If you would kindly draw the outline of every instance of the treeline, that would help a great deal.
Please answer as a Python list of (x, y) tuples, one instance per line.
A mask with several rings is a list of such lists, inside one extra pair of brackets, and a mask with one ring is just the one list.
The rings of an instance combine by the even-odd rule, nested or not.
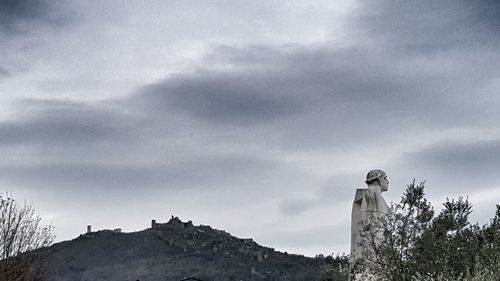
[[(472, 212), (473, 207), (467, 198), (447, 199), (441, 211), (437, 212), (425, 196), (424, 183), (416, 184), (414, 180), (406, 189), (399, 202), (391, 205), (391, 212), (387, 218), (381, 218), (373, 224), (364, 226), (365, 233), (362, 238), (362, 246), (367, 249), (367, 258), (352, 262), (350, 266), (352, 276), (356, 275), (361, 280), (368, 280), (368, 275), (370, 280), (397, 281), (500, 281), (500, 205), (496, 205), (496, 211), (493, 218), (487, 224), (482, 226), (470, 223), (469, 216)], [(323, 273), (323, 281), (339, 281), (348, 279), (348, 274), (336, 269), (338, 264), (347, 263), (348, 256), (330, 257), (333, 266)]]
[[(472, 281), (500, 281), (500, 205), (496, 205), (496, 213), (487, 225), (470, 224), (469, 219), (473, 207), (467, 198), (447, 199), (439, 213), (435, 212), (434, 208), (425, 196), (424, 183), (416, 184), (414, 180), (406, 189), (400, 201), (391, 207), (391, 212), (387, 218), (378, 220), (375, 225), (367, 225), (363, 242), (373, 255), (368, 259), (357, 263), (352, 270), (356, 272), (368, 272), (379, 280), (402, 281), (424, 281), (428, 280), (451, 281), (465, 280)], [(377, 234), (379, 229), (383, 229), (383, 235)]]

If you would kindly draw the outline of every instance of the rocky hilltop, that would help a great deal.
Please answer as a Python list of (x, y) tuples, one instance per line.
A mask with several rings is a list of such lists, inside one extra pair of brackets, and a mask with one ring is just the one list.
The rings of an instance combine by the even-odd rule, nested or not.
[(320, 280), (321, 268), (325, 260), (278, 252), (271, 248), (260, 246), (251, 239), (242, 239), (235, 237), (224, 231), (214, 229), (209, 226), (194, 226), (192, 222), (182, 222), (178, 217), (173, 217), (166, 223), (157, 223), (153, 220), (151, 228), (141, 231), (129, 233), (123, 233), (118, 230), (105, 230), (86, 233), (75, 239), (56, 244), (48, 249), (50, 254), (53, 267), (52, 280), (59, 281), (93, 281), (97, 280), (124, 281), (177, 281), (191, 277), (206, 281), (271, 280), (305, 280), (309, 281)]

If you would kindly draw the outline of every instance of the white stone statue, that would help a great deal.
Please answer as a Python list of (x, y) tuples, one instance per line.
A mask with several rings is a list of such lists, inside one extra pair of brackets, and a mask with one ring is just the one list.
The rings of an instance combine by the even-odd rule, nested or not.
[[(352, 209), (351, 232), (351, 266), (358, 258), (367, 258), (362, 255), (368, 253), (367, 249), (362, 247), (361, 242), (361, 234), (364, 225), (370, 224), (379, 218), (387, 216), (389, 212), (389, 207), (382, 196), (382, 192), (388, 191), (388, 182), (386, 173), (379, 169), (375, 169), (368, 172), (365, 183), (369, 186), (365, 189), (357, 189), (355, 195)], [(376, 235), (382, 237), (383, 233), (382, 230)]]

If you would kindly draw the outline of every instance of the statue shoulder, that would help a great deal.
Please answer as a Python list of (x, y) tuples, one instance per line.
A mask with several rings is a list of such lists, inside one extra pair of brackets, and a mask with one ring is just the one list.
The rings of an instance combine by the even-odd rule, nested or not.
[(365, 194), (367, 190), (366, 188), (360, 188), (356, 189), (354, 201), (356, 203), (361, 203), (361, 201), (362, 201)]
[(375, 190), (369, 188), (363, 193), (363, 197), (361, 203), (361, 211), (372, 212), (387, 213), (389, 212), (389, 208), (383, 197), (381, 193), (375, 191)]

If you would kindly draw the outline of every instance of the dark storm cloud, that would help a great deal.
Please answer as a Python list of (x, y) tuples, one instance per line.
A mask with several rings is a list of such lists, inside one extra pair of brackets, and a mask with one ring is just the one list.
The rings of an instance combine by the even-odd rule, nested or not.
[(156, 84), (140, 89), (131, 100), (133, 105), (144, 105), (152, 109), (184, 113), (197, 119), (215, 123), (244, 125), (272, 121), (277, 118), (298, 115), (331, 106), (331, 115), (350, 114), (345, 107), (369, 107), (391, 103), (387, 108), (406, 103), (411, 99), (414, 105), (421, 104), (420, 96), (402, 93), (405, 89), (416, 86), (426, 75), (411, 77), (392, 69), (383, 57), (372, 56), (368, 50), (359, 49), (339, 50), (322, 47), (306, 50), (300, 46), (281, 48), (255, 47), (232, 49), (228, 47), (218, 49), (209, 55), (209, 60), (217, 60), (232, 67), (227, 72), (213, 71), (205, 71), (194, 73), (179, 74)]
[(105, 109), (81, 103), (68, 102), (55, 100), (26, 100), (18, 105), (23, 113), (18, 118), (6, 121), (0, 122), (0, 145), (22, 145), (26, 144), (41, 145), (68, 145), (86, 143), (91, 143), (101, 141), (110, 141), (120, 137), (126, 137), (126, 132), (127, 120), (126, 116), (109, 109)]
[[(478, 26), (473, 29), (474, 32), (478, 32), (482, 35), (492, 40), (497, 40), (500, 30), (500, 2), (495, 0), (473, 1), (462, 1), (465, 8), (468, 12), (472, 21)], [(455, 4), (452, 0), (450, 4)]]
[[(441, 66), (432, 60), (422, 62), (391, 48), (379, 49), (366, 46), (339, 48), (325, 44), (312, 46), (297, 45), (232, 47), (226, 46), (216, 48), (201, 61), (207, 64), (196, 71), (175, 74), (151, 85), (142, 86), (130, 96), (109, 106), (108, 102), (89, 104), (70, 104), (62, 102), (41, 102), (26, 106), (18, 118), (0, 123), (0, 145), (85, 144), (106, 142), (119, 144), (116, 149), (126, 154), (133, 146), (127, 143), (132, 139), (140, 137), (145, 148), (151, 140), (180, 139), (187, 134), (193, 136), (195, 146), (202, 147), (208, 143), (235, 144), (240, 147), (257, 144), (263, 147), (295, 152), (335, 147), (355, 146), (365, 142), (386, 144), (410, 127), (426, 126), (431, 129), (482, 123), (492, 111), (479, 108), (470, 97), (472, 89), (497, 74), (495, 58), (477, 58), (473, 48), (463, 55), (475, 57), (462, 62), (458, 56), (458, 66), (464, 66), (471, 61), (480, 66), (433, 72)], [(67, 173), (58, 173), (62, 168), (56, 166), (24, 167), (36, 180), (45, 172), (48, 180), (75, 182), (90, 180), (85, 185), (109, 185), (116, 178), (126, 179), (135, 174), (137, 182), (154, 185), (175, 178), (177, 184), (195, 182), (215, 182), (226, 176), (226, 171), (237, 165), (225, 158), (217, 158), (206, 165), (222, 167), (201, 176), (183, 177), (184, 170), (187, 174), (204, 169), (182, 164), (171, 170), (163, 170), (154, 165), (134, 174), (126, 164), (116, 170), (101, 163), (83, 167), (69, 165)], [(349, 193), (339, 190), (331, 193), (326, 189), (310, 200), (293, 200), (283, 202), (281, 208), (284, 215), (298, 215), (318, 205), (345, 200)], [(411, 41), (413, 31), (407, 34), (401, 29), (395, 29), (380, 18), (359, 17), (358, 21), (364, 20), (373, 22), (377, 32), (383, 32), (397, 37), (406, 36)], [(252, 178), (246, 173), (234, 172), (235, 183), (258, 177), (252, 171), (272, 170), (279, 162), (271, 162), (248, 167)], [(416, 41), (433, 43), (434, 38), (419, 31), (415, 35), (424, 34)], [(392, 10), (388, 7), (383, 7), (376, 16), (384, 18)], [(455, 23), (452, 17), (441, 24), (445, 30)], [(433, 11), (422, 6), (422, 13), (434, 19)], [(189, 116), (196, 124), (185, 122), (178, 116)], [(243, 157), (238, 163), (252, 163), (252, 158)], [(242, 127), (247, 135), (239, 135), (235, 132)], [(121, 185), (136, 184), (133, 180), (125, 180)], [(409, 11), (404, 11), (402, 18), (413, 16)], [(76, 171), (81, 171), (85, 176), (79, 177)], [(433, 57), (445, 61), (451, 58)], [(79, 159), (68, 159), (70, 164)], [(135, 115), (121, 114), (130, 111)], [(412, 22), (420, 22), (420, 16)], [(439, 13), (447, 12), (440, 7)], [(464, 107), (464, 100), (469, 103)], [(259, 131), (263, 127), (268, 130)]]
[[(34, 158), (14, 157), (3, 161), (1, 172), (3, 181), (15, 186), (49, 187), (54, 190), (63, 189), (91, 189), (136, 188), (141, 187), (183, 189), (233, 185), (239, 187), (250, 185), (262, 185), (261, 180), (284, 168), (280, 161), (234, 152), (230, 153), (195, 151), (185, 154), (170, 152), (181, 134), (183, 123), (177, 124), (178, 129), (173, 136), (169, 125), (161, 120), (164, 115), (145, 118), (146, 113), (142, 112), (131, 115), (120, 113), (128, 108), (117, 109), (112, 101), (92, 103), (81, 103), (58, 100), (24, 100), (16, 104), (19, 112), (16, 119), (0, 122), (0, 147), (7, 156), (16, 151), (22, 155), (24, 150), (30, 155), (38, 155)], [(130, 155), (137, 155), (141, 163), (136, 163)], [(158, 153), (165, 155), (165, 159), (159, 158)], [(155, 142), (162, 142), (161, 147)]]
[(401, 162), (411, 163), (415, 166), (428, 172), (430, 174), (439, 174), (447, 179), (456, 186), (461, 189), (469, 188), (471, 185), (476, 187), (497, 184), (499, 183), (497, 175), (500, 168), (500, 140), (492, 141), (460, 142), (453, 141), (440, 143), (411, 154), (408, 154), (403, 157)]
[(210, 72), (183, 75), (168, 79), (164, 82), (146, 87), (132, 99), (133, 104), (141, 104), (158, 111), (163, 111), (185, 113), (195, 118), (217, 123), (235, 123), (240, 125), (266, 122), (280, 116), (292, 114), (302, 111), (304, 106), (298, 98), (282, 92), (269, 93), (275, 90), (271, 84), (272, 80), (264, 76), (258, 75), (249, 75), (245, 73), (232, 73)]
[(361, 33), (378, 41), (405, 52), (414, 53), (433, 53), (447, 51), (458, 48), (477, 46), (493, 40), (498, 41), (494, 37), (498, 34), (500, 13), (500, 4), (496, 1), (454, 1), (450, 0), (440, 1), (426, 0), (422, 1), (369, 1), (361, 5), (360, 15), (355, 22), (360, 25)]
[[(335, 145), (344, 146), (384, 138), (388, 140), (395, 137), (409, 127), (446, 128), (452, 126), (475, 125), (479, 122), (490, 123), (490, 115), (499, 115), (491, 108), (484, 108), (478, 103), (482, 98), (479, 88), (498, 74), (500, 61), (494, 54), (488, 57), (480, 56), (473, 50), (450, 57), (436, 57), (419, 60), (397, 52), (389, 48), (380, 50), (367, 47), (335, 48), (327, 45), (315, 46), (287, 45), (282, 47), (253, 46), (237, 48), (226, 46), (214, 50), (206, 57), (206, 63), (220, 64), (224, 71), (206, 69), (196, 72), (180, 73), (148, 86), (138, 89), (129, 101), (129, 106), (139, 108), (158, 118), (165, 113), (182, 114), (202, 122), (207, 130), (226, 125), (234, 127), (265, 126), (281, 137), (280, 141), (273, 139), (278, 145), (292, 149), (309, 149)], [(443, 67), (439, 60), (456, 65), (448, 71), (439, 69)], [(384, 134), (380, 134), (380, 127), (388, 128)], [(464, 99), (468, 99), (468, 106), (464, 108)], [(499, 102), (493, 99), (490, 104)]]
[[(0, 0), (0, 79), (5, 79), (14, 76), (19, 73), (28, 71), (33, 63), (44, 58), (44, 56), (39, 54), (33, 55), (38, 50), (47, 42), (55, 42), (56, 38), (51, 38), (55, 31), (61, 30), (75, 21), (77, 16), (70, 8), (71, 3), (66, 1), (36, 0)], [(64, 39), (61, 35), (57, 39)]]
[(67, 189), (72, 190), (115, 189), (135, 187), (139, 187), (146, 188), (155, 183), (167, 179), (171, 182), (175, 182), (176, 179), (175, 174), (169, 173), (168, 170), (161, 170), (154, 168), (148, 168), (137, 166), (105, 165), (94, 163), (92, 164), (70, 164), (54, 165), (48, 164), (26, 165), (19, 166), (11, 165), (2, 167), (2, 176), (4, 181), (6, 180), (13, 184), (24, 186), (34, 186), (43, 187), (50, 186), (50, 189), (55, 190)]
[(190, 160), (177, 160), (173, 159), (164, 163), (143, 165), (131, 162), (104, 164), (106, 163), (90, 163), (76, 159), (65, 159), (69, 163), (59, 164), (44, 163), (30, 164), (8, 164), (1, 165), (0, 173), (2, 180), (14, 185), (44, 188), (48, 187), (52, 190), (122, 190), (140, 188), (149, 189), (190, 189), (209, 188), (216, 186), (230, 185), (240, 187), (251, 185), (260, 185), (258, 178), (267, 176), (280, 167), (280, 163), (264, 159), (258, 157), (230, 155), (231, 156), (203, 156)]
[(67, 21), (68, 17), (61, 12), (61, 5), (54, 5), (58, 2), (45, 0), (0, 0), (0, 33), (7, 35), (14, 35), (18, 33), (24, 33), (31, 30), (33, 28), (37, 28), (39, 24), (49, 25), (55, 27)]
[(0, 3), (0, 23), (3, 25), (7, 25), (15, 23), (17, 21), (28, 21), (36, 19), (38, 17), (43, 17), (47, 13), (48, 9), (46, 1), (30, 0), (2, 0)]

